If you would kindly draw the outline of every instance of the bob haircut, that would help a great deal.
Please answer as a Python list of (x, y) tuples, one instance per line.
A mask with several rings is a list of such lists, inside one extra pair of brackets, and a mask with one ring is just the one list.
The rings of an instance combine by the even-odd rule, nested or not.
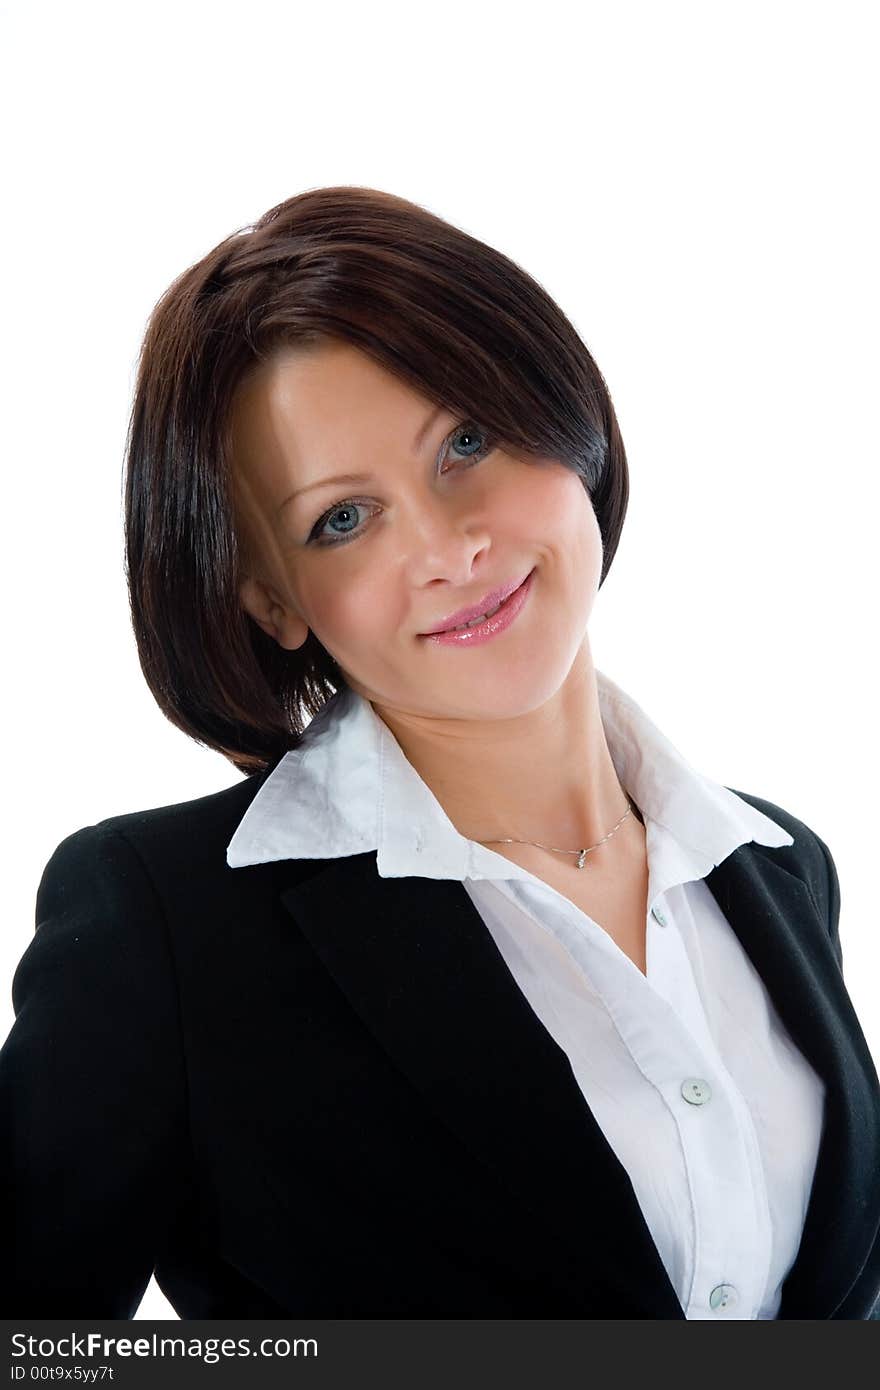
[(342, 670), (311, 632), (299, 650), (283, 650), (241, 607), (238, 591), (247, 557), (236, 511), (230, 428), (231, 401), (245, 373), (282, 348), (344, 339), (439, 405), (479, 421), (510, 453), (554, 458), (580, 475), (593, 505), (603, 543), (602, 584), (617, 548), (629, 495), (626, 455), (605, 379), (575, 329), (547, 292), (511, 259), (411, 201), (364, 186), (333, 186), (306, 191), (275, 206), (252, 224), (229, 236), (174, 280), (151, 311), (141, 346), (126, 444), (124, 491), (125, 572), (139, 661), (148, 686), (166, 718), (199, 743), (217, 750), (246, 776), (266, 771), (299, 742), (310, 719), (346, 681)]

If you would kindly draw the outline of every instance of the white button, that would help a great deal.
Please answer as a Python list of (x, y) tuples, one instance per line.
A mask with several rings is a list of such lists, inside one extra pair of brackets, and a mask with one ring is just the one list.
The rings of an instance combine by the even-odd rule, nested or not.
[(713, 1310), (718, 1311), (734, 1306), (738, 1301), (738, 1294), (736, 1288), (729, 1284), (719, 1284), (710, 1292), (709, 1301), (710, 1306)]
[(662, 910), (655, 906), (652, 909), (652, 915), (660, 926), (667, 926), (667, 919)]
[(703, 1105), (711, 1099), (711, 1089), (708, 1082), (704, 1079), (691, 1077), (686, 1079), (682, 1084), (680, 1089), (683, 1097), (690, 1105)]

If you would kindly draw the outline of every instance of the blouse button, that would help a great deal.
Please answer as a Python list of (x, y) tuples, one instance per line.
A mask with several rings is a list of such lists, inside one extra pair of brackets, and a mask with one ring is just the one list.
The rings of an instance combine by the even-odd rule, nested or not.
[(738, 1294), (736, 1288), (729, 1284), (720, 1284), (711, 1290), (709, 1297), (710, 1307), (715, 1311), (719, 1311), (736, 1304), (738, 1300)]
[(652, 907), (652, 915), (660, 926), (667, 926), (667, 918), (660, 908), (656, 907)]
[(688, 1103), (694, 1105), (703, 1105), (711, 1099), (711, 1089), (708, 1082), (701, 1078), (687, 1078), (681, 1085), (681, 1094)]

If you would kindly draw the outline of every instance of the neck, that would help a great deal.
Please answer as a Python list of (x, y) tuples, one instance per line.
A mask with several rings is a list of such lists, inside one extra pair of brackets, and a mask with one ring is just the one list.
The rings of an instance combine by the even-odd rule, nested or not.
[[(375, 704), (373, 708), (394, 735), (407, 758), (431, 790), (457, 830), (467, 838), (482, 842), (510, 838), (574, 849), (596, 844), (614, 827), (631, 804), (615, 770), (601, 720), (595, 671), (586, 636), (566, 680), (549, 702), (525, 714), (498, 721), (432, 718)], [(608, 851), (644, 833), (634, 812), (608, 842)]]

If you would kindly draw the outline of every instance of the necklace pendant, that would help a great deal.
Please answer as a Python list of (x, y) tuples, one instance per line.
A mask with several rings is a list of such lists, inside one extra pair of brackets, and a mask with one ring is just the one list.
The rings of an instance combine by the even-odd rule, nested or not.
[(584, 865), (585, 857), (587, 851), (584, 849), (580, 851), (577, 863), (577, 868), (582, 869)]

